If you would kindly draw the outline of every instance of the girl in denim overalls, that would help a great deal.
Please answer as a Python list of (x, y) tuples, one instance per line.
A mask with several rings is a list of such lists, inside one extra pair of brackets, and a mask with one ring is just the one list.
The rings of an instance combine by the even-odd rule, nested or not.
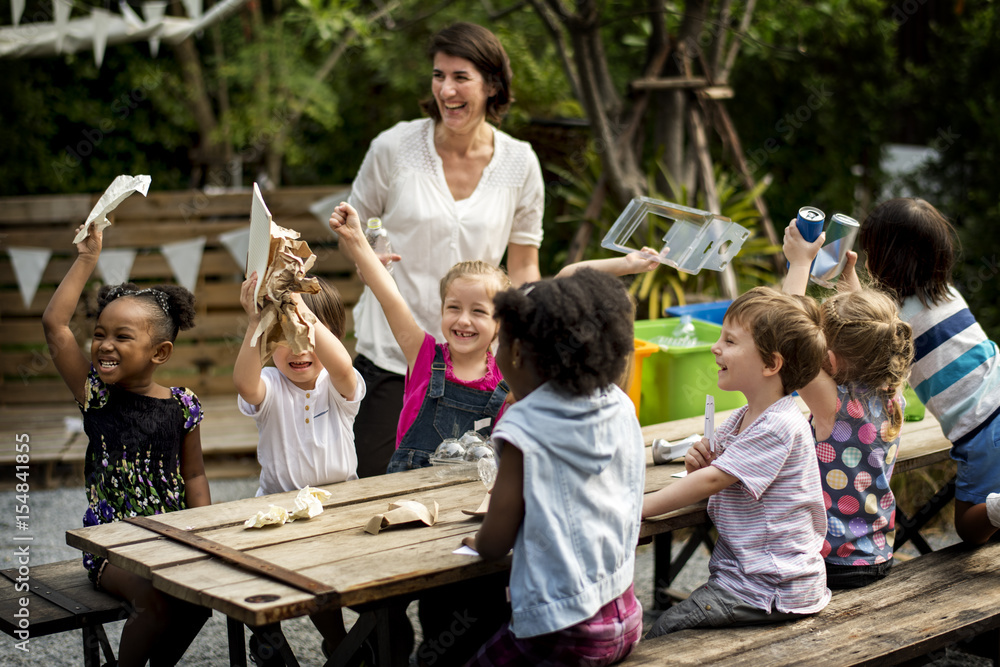
[(390, 461), (387, 473), (429, 466), (429, 458), (443, 439), (461, 436), (472, 429), (488, 437), (503, 410), (508, 391), (490, 349), (497, 335), (498, 325), (493, 318), (493, 295), (511, 285), (503, 270), (480, 261), (461, 262), (452, 267), (441, 281), (442, 331), (446, 343), (440, 344), (416, 322), (390, 275), (365, 239), (357, 213), (349, 204), (341, 203), (330, 217), (330, 227), (339, 236), (341, 249), (356, 264), (361, 275), (380, 303), (397, 342), (406, 357), (408, 366), (403, 406), (397, 429), (397, 450)]

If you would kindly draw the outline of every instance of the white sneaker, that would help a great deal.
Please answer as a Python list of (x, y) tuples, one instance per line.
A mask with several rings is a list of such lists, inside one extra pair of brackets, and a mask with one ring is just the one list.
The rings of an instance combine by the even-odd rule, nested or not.
[(987, 496), (986, 503), (988, 517), (993, 526), (1000, 528), (1000, 493), (992, 493)]

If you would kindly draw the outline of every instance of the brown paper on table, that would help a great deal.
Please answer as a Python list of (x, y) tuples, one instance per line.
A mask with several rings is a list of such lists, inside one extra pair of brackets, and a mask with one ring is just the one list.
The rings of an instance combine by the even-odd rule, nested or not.
[(434, 500), (431, 509), (419, 502), (406, 500), (389, 504), (389, 511), (383, 514), (377, 514), (370, 519), (365, 526), (365, 531), (374, 535), (379, 533), (379, 531), (391, 525), (397, 525), (419, 521), (430, 527), (436, 523), (439, 511), (439, 504)]
[(258, 276), (259, 284), (257, 295), (257, 303), (260, 308), (261, 318), (251, 340), (251, 346), (256, 346), (260, 340), (260, 357), (262, 366), (267, 363), (279, 343), (286, 343), (293, 354), (300, 354), (314, 349), (316, 317), (307, 309), (299, 310), (292, 293), (318, 293), (320, 289), (318, 281), (306, 275), (317, 259), (305, 241), (299, 240), (300, 234), (272, 223), (268, 265), (263, 277)]

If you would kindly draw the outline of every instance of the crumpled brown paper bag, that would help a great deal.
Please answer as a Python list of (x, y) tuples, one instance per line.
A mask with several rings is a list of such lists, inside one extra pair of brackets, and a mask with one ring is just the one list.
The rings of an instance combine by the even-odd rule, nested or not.
[(317, 279), (306, 276), (317, 259), (305, 241), (299, 240), (300, 233), (272, 224), (272, 232), (268, 267), (262, 279), (263, 290), (258, 289), (257, 303), (261, 308), (261, 319), (251, 341), (252, 347), (259, 344), (261, 364), (265, 365), (280, 342), (286, 342), (294, 355), (314, 349), (316, 317), (306, 309), (300, 311), (292, 297), (292, 293), (317, 293), (320, 289)]
[(432, 526), (436, 523), (439, 511), (439, 504), (433, 500), (431, 509), (418, 501), (405, 500), (389, 504), (389, 511), (382, 514), (377, 514), (370, 519), (365, 526), (365, 531), (371, 534), (378, 534), (380, 530), (392, 525), (397, 525), (419, 521), (428, 526)]

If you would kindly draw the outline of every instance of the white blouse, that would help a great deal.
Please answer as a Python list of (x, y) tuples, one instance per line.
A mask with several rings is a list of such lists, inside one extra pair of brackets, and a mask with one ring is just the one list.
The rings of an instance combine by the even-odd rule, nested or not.
[[(403, 259), (393, 263), (393, 276), (417, 323), (442, 343), (439, 281), (452, 266), (460, 261), (479, 260), (498, 266), (509, 244), (541, 246), (544, 189), (539, 162), (530, 145), (493, 128), (494, 153), (471, 197), (456, 203), (447, 185), (441, 159), (433, 144), (434, 121), (427, 119), (401, 122), (374, 138), (354, 183), (349, 200), (364, 222), (371, 217), (381, 217), (394, 251)], [(406, 363), (377, 300), (367, 286), (353, 312), (358, 351), (384, 370), (405, 374)]]

